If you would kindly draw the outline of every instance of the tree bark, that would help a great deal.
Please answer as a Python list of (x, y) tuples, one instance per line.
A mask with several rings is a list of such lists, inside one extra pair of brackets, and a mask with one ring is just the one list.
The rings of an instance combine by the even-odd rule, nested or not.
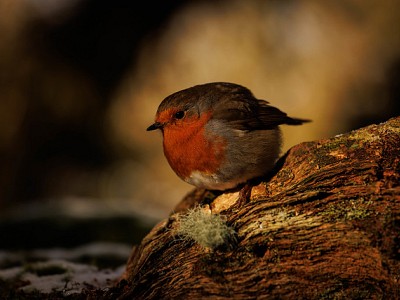
[[(167, 220), (161, 221), (133, 251), (128, 263), (125, 275), (120, 284), (122, 288), (120, 298), (137, 299), (391, 299), (400, 298), (400, 133), (400, 116), (378, 125), (373, 125), (329, 139), (302, 143), (292, 148), (278, 163), (275, 172), (252, 188), (250, 201), (239, 208), (235, 207), (239, 192), (225, 193), (212, 200), (213, 194), (197, 188), (184, 198)], [(187, 210), (201, 204), (204, 211), (222, 216), (228, 226), (236, 231), (236, 241), (227, 241), (228, 246), (208, 248), (193, 240), (182, 239), (178, 232)]]

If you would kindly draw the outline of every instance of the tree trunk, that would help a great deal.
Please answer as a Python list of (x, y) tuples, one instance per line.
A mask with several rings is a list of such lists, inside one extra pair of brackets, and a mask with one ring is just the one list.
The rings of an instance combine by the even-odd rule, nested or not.
[[(279, 161), (275, 172), (252, 188), (250, 201), (238, 208), (235, 204), (239, 193), (225, 193), (212, 200), (213, 194), (197, 188), (183, 199), (168, 219), (158, 224), (133, 251), (128, 263), (124, 279), (120, 281), (121, 298), (134, 299), (314, 299), (400, 299), (400, 188), (399, 184), (400, 146), (400, 116), (380, 125), (374, 125), (329, 139), (303, 143), (294, 147)], [(188, 236), (180, 229), (187, 220), (187, 211), (201, 203), (205, 218), (218, 214), (226, 226), (221, 230), (234, 229), (235, 237), (227, 235), (223, 244), (206, 244), (197, 235), (207, 235), (207, 232), (195, 232)], [(205, 226), (202, 219), (197, 226)]]

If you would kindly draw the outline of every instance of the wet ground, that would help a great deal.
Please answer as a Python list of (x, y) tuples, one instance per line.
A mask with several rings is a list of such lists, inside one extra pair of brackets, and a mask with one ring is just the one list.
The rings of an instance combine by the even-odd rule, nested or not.
[(54, 203), (40, 203), (23, 205), (1, 213), (0, 228), (0, 299), (7, 299), (17, 298), (24, 299), (40, 298), (44, 295), (62, 297), (78, 297), (85, 290), (102, 290), (112, 287), (119, 278), (125, 269), (125, 265), (133, 246), (139, 243), (157, 220), (148, 216), (139, 215), (129, 211), (111, 209), (107, 204), (88, 200), (83, 205), (73, 208), (65, 201)]

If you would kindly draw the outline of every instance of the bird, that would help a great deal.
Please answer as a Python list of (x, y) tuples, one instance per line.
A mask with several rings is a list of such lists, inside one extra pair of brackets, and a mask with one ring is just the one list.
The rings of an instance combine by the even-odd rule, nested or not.
[(257, 99), (249, 89), (241, 85), (228, 82), (211, 82), (193, 86), (174, 93), (166, 97), (160, 104), (157, 110), (154, 123), (148, 127), (146, 131), (161, 130), (163, 138), (163, 148), (164, 154), (171, 168), (182, 180), (196, 187), (208, 190), (225, 191), (234, 189), (269, 173), (274, 167), (280, 155), (282, 143), (282, 136), (279, 125), (299, 125), (311, 121), (307, 119), (292, 118), (265, 100)]

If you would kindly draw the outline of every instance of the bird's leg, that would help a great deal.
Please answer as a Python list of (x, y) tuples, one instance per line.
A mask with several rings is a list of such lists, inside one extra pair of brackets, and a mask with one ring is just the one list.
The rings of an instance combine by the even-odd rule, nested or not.
[(250, 201), (251, 193), (253, 185), (251, 182), (246, 182), (239, 192), (239, 197), (236, 203), (235, 202), (235, 206), (239, 208), (241, 207)]
[(216, 198), (224, 192), (217, 190), (206, 190), (203, 196), (203, 198), (201, 202), (200, 201), (200, 205), (211, 204), (215, 198)]

